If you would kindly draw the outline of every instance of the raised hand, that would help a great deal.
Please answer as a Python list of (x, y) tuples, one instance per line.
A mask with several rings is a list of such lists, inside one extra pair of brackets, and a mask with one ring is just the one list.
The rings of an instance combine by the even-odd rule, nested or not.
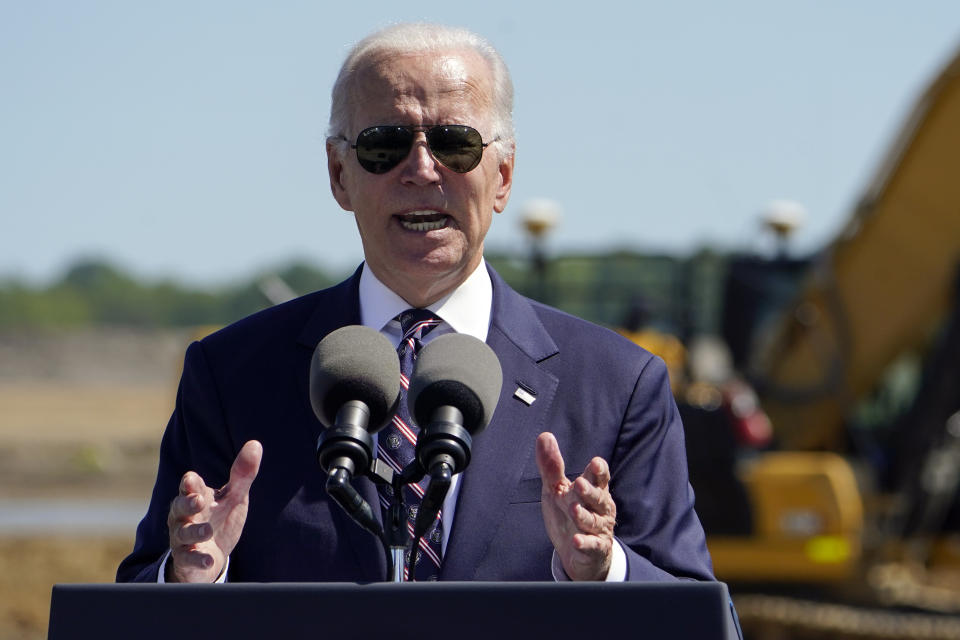
[(228, 483), (217, 490), (208, 487), (200, 476), (191, 470), (185, 473), (181, 480), (178, 496), (171, 503), (168, 519), (171, 554), (167, 562), (165, 581), (170, 582), (215, 582), (222, 571), (227, 558), (237, 544), (247, 516), (250, 488), (258, 472), (263, 452), (260, 442), (252, 440), (245, 443), (232, 465)]
[(603, 458), (595, 457), (588, 464), (582, 475), (572, 482), (565, 476), (564, 462), (555, 437), (550, 433), (540, 433), (536, 445), (536, 458), (542, 481), (542, 511), (547, 532), (567, 575), (573, 580), (604, 580), (609, 572), (615, 541), (613, 535), (616, 518), (616, 506), (609, 490), (610, 474), (608, 464)]

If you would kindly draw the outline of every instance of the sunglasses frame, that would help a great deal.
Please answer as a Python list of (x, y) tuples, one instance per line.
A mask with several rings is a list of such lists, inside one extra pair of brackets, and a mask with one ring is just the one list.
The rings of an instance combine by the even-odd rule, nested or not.
[[(415, 135), (411, 135), (410, 144), (405, 153), (392, 165), (382, 171), (374, 171), (370, 166), (371, 162), (360, 157), (361, 138), (369, 132), (379, 129), (388, 129), (403, 130), (411, 134), (422, 132), (426, 134), (427, 147), (435, 160), (448, 169), (457, 173), (464, 174), (473, 170), (482, 160), (483, 151), (490, 145), (498, 141), (499, 137), (484, 143), (478, 130), (467, 125), (455, 124), (436, 124), (432, 125), (377, 125), (366, 128), (359, 132), (355, 143), (351, 143), (344, 135), (337, 138), (350, 143), (350, 148), (356, 151), (358, 161), (365, 170), (376, 175), (382, 175), (390, 172), (405, 160), (413, 148), (415, 141)], [(462, 170), (447, 164), (433, 148), (430, 141), (431, 133), (437, 129), (452, 128), (463, 129), (468, 136), (475, 133), (479, 143), (480, 152), (473, 164)]]

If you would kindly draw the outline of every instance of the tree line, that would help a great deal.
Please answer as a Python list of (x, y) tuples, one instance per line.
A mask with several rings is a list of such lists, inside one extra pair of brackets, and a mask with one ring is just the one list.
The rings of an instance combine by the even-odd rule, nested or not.
[(191, 286), (169, 279), (150, 281), (136, 277), (117, 265), (102, 259), (82, 259), (75, 262), (52, 285), (32, 286), (15, 279), (0, 281), (0, 328), (65, 328), (98, 325), (110, 325), (144, 327), (178, 327), (228, 323), (272, 304), (263, 290), (264, 279), (270, 275), (278, 276), (295, 292), (305, 293), (327, 286), (341, 279), (343, 274), (333, 275), (318, 267), (302, 262), (295, 262), (279, 269), (258, 274), (244, 281), (227, 285), (204, 287)]
[[(15, 279), (0, 280), (0, 328), (65, 328), (101, 325), (144, 327), (183, 327), (227, 324), (275, 303), (275, 296), (269, 295), (268, 282), (281, 280), (292, 293), (303, 294), (335, 284), (348, 276), (349, 272), (334, 273), (301, 260), (273, 270), (265, 270), (240, 282), (218, 286), (191, 286), (169, 279), (147, 281), (104, 259), (81, 259), (73, 263), (55, 283), (43, 286), (29, 285)], [(702, 331), (716, 329), (721, 284), (727, 256), (705, 250), (688, 257), (620, 251), (595, 254), (572, 254), (553, 256), (545, 263), (531, 263), (528, 257), (487, 253), (486, 258), (509, 284), (522, 293), (585, 318), (611, 326), (623, 326), (624, 321), (640, 304), (663, 329), (674, 331), (693, 328)]]

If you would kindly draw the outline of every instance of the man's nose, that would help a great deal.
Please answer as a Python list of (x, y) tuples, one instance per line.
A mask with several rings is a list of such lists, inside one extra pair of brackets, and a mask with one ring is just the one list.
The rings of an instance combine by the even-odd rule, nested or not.
[(404, 160), (402, 170), (402, 178), (404, 182), (415, 184), (431, 184), (440, 180), (440, 174), (438, 162), (431, 152), (423, 132), (419, 132), (408, 155)]

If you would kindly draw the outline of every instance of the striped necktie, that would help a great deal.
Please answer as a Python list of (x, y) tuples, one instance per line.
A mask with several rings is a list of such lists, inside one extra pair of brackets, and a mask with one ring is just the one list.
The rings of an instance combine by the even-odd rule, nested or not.
[[(419, 429), (412, 420), (406, 403), (409, 381), (417, 355), (422, 345), (421, 339), (442, 322), (427, 309), (408, 309), (397, 316), (401, 324), (402, 336), (398, 349), (401, 373), (401, 395), (399, 407), (390, 424), (380, 432), (378, 440), (378, 456), (398, 473), (414, 459), (417, 436)], [(414, 575), (416, 581), (437, 580), (441, 561), (442, 535), (441, 512), (420, 541), (420, 549)], [(407, 528), (412, 536), (417, 511), (430, 478), (425, 477), (418, 483), (412, 483), (404, 487), (404, 501), (407, 507)], [(385, 516), (389, 513), (391, 486), (380, 484), (380, 500)], [(411, 579), (405, 567), (405, 580)]]

